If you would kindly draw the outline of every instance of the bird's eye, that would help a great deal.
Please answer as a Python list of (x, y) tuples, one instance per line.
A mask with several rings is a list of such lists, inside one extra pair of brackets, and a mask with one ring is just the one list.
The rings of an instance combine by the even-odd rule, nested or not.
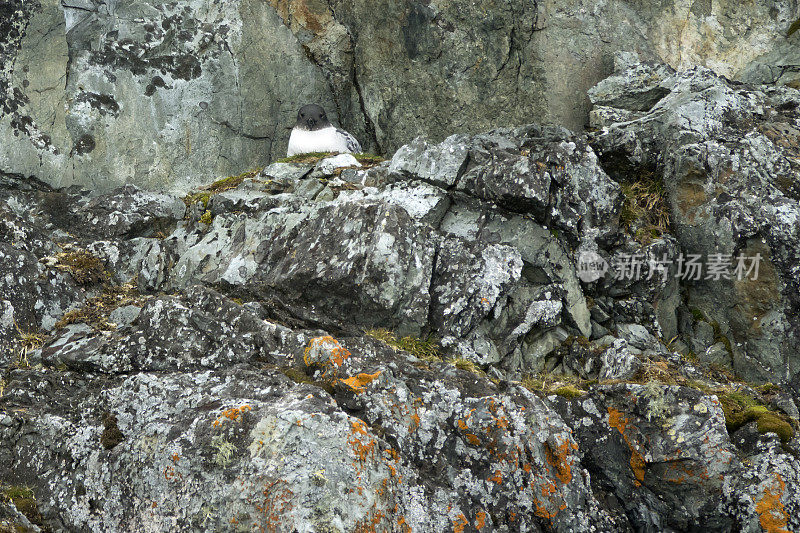
[(304, 113), (300, 113), (300, 117), (303, 118), (305, 117), (305, 114)]

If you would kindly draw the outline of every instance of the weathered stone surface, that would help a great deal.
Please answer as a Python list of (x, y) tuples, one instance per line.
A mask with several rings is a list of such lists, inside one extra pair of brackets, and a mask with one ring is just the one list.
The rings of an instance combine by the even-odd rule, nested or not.
[(647, 386), (625, 385), (602, 387), (587, 397), (568, 403), (562, 402), (558, 408), (563, 417), (580, 421), (575, 428), (575, 437), (584, 453), (583, 461), (592, 475), (592, 480), (605, 490), (612, 490), (625, 510), (634, 528), (639, 531), (686, 530), (701, 523), (711, 531), (722, 531), (732, 527), (731, 517), (720, 514), (718, 508), (723, 499), (724, 480), (741, 468), (741, 464), (727, 436), (723, 413), (716, 398), (702, 395), (690, 389), (652, 384)]
[[(713, 262), (725, 267), (720, 274), (704, 269), (699, 280), (689, 287), (688, 304), (716, 324), (717, 337), (724, 337), (731, 347), (736, 371), (750, 379), (784, 381), (800, 370), (797, 347), (800, 341), (797, 319), (800, 306), (797, 270), (800, 266), (797, 244), (800, 239), (800, 204), (797, 190), (795, 160), (800, 146), (794, 125), (800, 100), (800, 93), (790, 88), (751, 87), (732, 83), (708, 70), (699, 68), (676, 74), (668, 86), (669, 92), (645, 115), (636, 121), (607, 124), (596, 134), (594, 144), (608, 171), (619, 179), (631, 178), (636, 172), (657, 169), (667, 193), (672, 228), (684, 254), (699, 254), (706, 266)], [(658, 66), (638, 64), (608, 81), (621, 91), (630, 78), (642, 77), (649, 68), (657, 78)], [(760, 259), (757, 279), (754, 271), (747, 272), (757, 254)]]
[[(371, 168), (324, 168), (313, 163), (274, 164), (262, 172), (193, 191), (184, 199), (127, 186), (99, 195), (73, 188), (57, 190), (20, 176), (0, 174), (0, 240), (6, 349), (0, 375), (0, 486), (30, 487), (37, 499), (28, 519), (57, 531), (531, 531), (750, 531), (797, 528), (798, 492), (798, 373), (792, 382), (758, 387), (735, 382), (725, 369), (693, 357), (674, 335), (706, 326), (706, 341), (728, 353), (725, 326), (690, 300), (701, 283), (680, 281), (673, 266), (641, 277), (605, 275), (593, 282), (578, 277), (578, 257), (589, 250), (616, 268), (633, 255), (652, 262), (676, 259), (684, 242), (669, 231), (642, 243), (623, 221), (619, 168), (597, 158), (586, 137), (557, 128), (532, 125), (458, 137), (439, 145), (427, 143)], [(772, 202), (772, 189), (752, 188), (753, 201)], [(647, 171), (673, 169), (656, 157)], [(17, 329), (18, 320), (31, 320), (36, 330)], [(14, 513), (0, 501), (0, 522)], [(727, 147), (741, 141), (738, 130), (731, 130)], [(656, 146), (643, 132), (636, 141)]]
[[(586, 91), (611, 73), (615, 51), (638, 51), (645, 60), (660, 60), (677, 69), (701, 64), (731, 78), (774, 79), (792, 59), (795, 39), (785, 39), (787, 29), (800, 14), (796, 0), (740, 2), (732, 0), (683, 2), (633, 3), (623, 0), (570, 2), (513, 0), (499, 8), (490, 0), (465, 4), (376, 1), (190, 1), (174, 4), (145, 0), (115, 4), (94, 0), (77, 2), (5, 0), (0, 47), (0, 170), (38, 177), (57, 186), (76, 183), (94, 190), (108, 190), (129, 182), (148, 189), (174, 190), (265, 165), (285, 153), (289, 128), (300, 105), (317, 101), (346, 129), (353, 132), (367, 150), (390, 154), (420, 134), (439, 141), (455, 132), (474, 133), (501, 126), (550, 121), (578, 130), (584, 127), (591, 107)], [(638, 92), (644, 107), (660, 92), (643, 79)]]

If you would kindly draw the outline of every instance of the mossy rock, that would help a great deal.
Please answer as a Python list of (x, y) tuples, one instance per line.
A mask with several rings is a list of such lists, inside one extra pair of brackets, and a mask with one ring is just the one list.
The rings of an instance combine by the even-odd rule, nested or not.
[(581, 390), (576, 387), (571, 385), (569, 385), (560, 387), (553, 392), (557, 395), (569, 399), (573, 399), (584, 396), (586, 392)]
[(9, 486), (3, 488), (2, 493), (3, 498), (12, 502), (17, 509), (32, 523), (43, 528), (43, 518), (38, 508), (38, 504), (32, 489), (24, 486)]
[(276, 160), (275, 163), (303, 163), (301, 164), (315, 163), (324, 158), (334, 155), (336, 154), (333, 152), (311, 152), (307, 153), (297, 154), (288, 157)]
[(278, 370), (295, 383), (311, 385), (319, 388), (327, 392), (332, 395), (334, 394), (334, 387), (332, 383), (325, 382), (314, 380), (303, 371), (299, 369), (291, 367), (282, 367)]
[(479, 376), (486, 376), (485, 372), (475, 363), (469, 360), (461, 358), (457, 358), (450, 361), (450, 363), (457, 368), (463, 370), (468, 371)]
[(423, 339), (410, 336), (403, 337), (398, 339), (391, 331), (381, 328), (366, 330), (365, 334), (378, 340), (394, 348), (406, 351), (419, 359), (426, 361), (441, 361), (438, 342), (431, 338)]
[(57, 268), (69, 272), (74, 281), (80, 285), (89, 285), (106, 281), (109, 277), (101, 260), (87, 251), (71, 251), (56, 255), (57, 263)]
[[(322, 159), (335, 155), (335, 152), (309, 152), (311, 153), (296, 154), (292, 156), (276, 160), (275, 163), (286, 163), (309, 164), (316, 163)], [(374, 166), (384, 161), (383, 157), (377, 155), (366, 153), (351, 154), (358, 162), (367, 167)]]
[(737, 392), (730, 392), (719, 396), (725, 417), (728, 433), (733, 433), (747, 423), (756, 421), (759, 434), (770, 432), (776, 433), (784, 444), (793, 438), (794, 430), (787, 418), (763, 405), (757, 400), (748, 395)]
[(203, 208), (207, 209), (211, 196), (227, 190), (235, 189), (237, 187), (247, 179), (255, 178), (264, 168), (259, 168), (244, 172), (238, 175), (224, 177), (217, 180), (206, 186), (200, 187), (200, 190), (191, 192), (184, 197), (183, 201), (187, 207), (195, 204), (199, 202), (203, 203)]

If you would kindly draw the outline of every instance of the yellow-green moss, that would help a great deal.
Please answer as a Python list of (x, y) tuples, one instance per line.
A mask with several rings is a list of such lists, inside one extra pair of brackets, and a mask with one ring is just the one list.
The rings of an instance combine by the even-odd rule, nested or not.
[(14, 506), (34, 524), (39, 526), (43, 526), (43, 519), (38, 509), (38, 505), (33, 490), (25, 486), (7, 486), (2, 489), (1, 493), (4, 500), (13, 502)]
[(586, 392), (579, 389), (573, 385), (566, 385), (556, 389), (554, 394), (564, 397), (568, 399), (574, 399), (582, 396), (586, 394)]
[(552, 394), (556, 394), (569, 399), (585, 395), (587, 390), (590, 385), (597, 384), (597, 380), (586, 381), (574, 376), (553, 374), (542, 372), (538, 374), (530, 374), (525, 376), (521, 383), (524, 387), (531, 391), (547, 396)]
[(45, 341), (46, 336), (34, 331), (23, 331), (15, 320), (14, 324), (17, 331), (17, 336), (14, 342), (13, 351), (17, 358), (17, 365), (26, 368), (30, 366), (28, 359), (28, 353), (41, 347)]
[[(308, 153), (298, 154), (288, 157), (276, 160), (277, 163), (302, 163), (304, 164), (315, 163), (324, 158), (335, 155), (335, 152), (312, 152)], [(379, 164), (386, 160), (382, 157), (377, 155), (362, 152), (360, 153), (352, 154), (357, 161), (367, 168)]]
[(705, 315), (703, 313), (700, 309), (696, 308), (691, 308), (690, 311), (695, 321), (706, 321)]
[(794, 429), (784, 416), (769, 409), (751, 396), (737, 392), (729, 392), (718, 396), (725, 415), (727, 430), (732, 433), (749, 422), (757, 422), (758, 433), (775, 432), (785, 445), (794, 435)]
[(253, 178), (261, 172), (264, 168), (259, 168), (244, 172), (238, 175), (225, 177), (221, 178), (206, 186), (201, 187), (200, 190), (191, 192), (183, 199), (185, 205), (190, 206), (201, 201), (205, 210), (208, 206), (211, 196), (218, 193), (238, 187), (244, 180)]
[(621, 184), (624, 200), (620, 215), (620, 223), (626, 230), (633, 231), (636, 239), (643, 244), (649, 244), (653, 238), (657, 238), (669, 231), (669, 213), (665, 190), (660, 180), (649, 175), (642, 175), (638, 181)]
[(386, 159), (382, 157), (377, 155), (361, 152), (363, 153), (354, 154), (354, 156), (362, 165), (369, 166), (373, 166), (379, 164)]
[(116, 326), (108, 320), (108, 316), (113, 310), (126, 305), (135, 305), (143, 302), (143, 298), (133, 283), (121, 285), (107, 285), (101, 295), (87, 300), (81, 308), (69, 311), (55, 324), (56, 328), (61, 328), (73, 323), (85, 323), (97, 330), (113, 330)]
[(332, 384), (328, 382), (317, 381), (313, 379), (301, 370), (291, 367), (282, 367), (278, 370), (293, 381), (299, 384), (308, 384), (322, 389), (330, 394), (334, 394), (334, 388)]
[(480, 376), (485, 376), (485, 372), (475, 363), (469, 360), (462, 358), (454, 358), (447, 362), (452, 365), (462, 370), (468, 371)]
[(315, 163), (324, 158), (336, 154), (333, 152), (311, 152), (309, 153), (295, 154), (295, 155), (276, 160), (277, 163)]
[(108, 275), (105, 271), (102, 261), (87, 251), (80, 250), (61, 253), (56, 255), (56, 268), (68, 272), (77, 284), (88, 285), (104, 281), (108, 279)]
[(201, 202), (203, 205), (203, 209), (207, 208), (209, 201), (210, 201), (211, 193), (206, 191), (201, 191), (197, 192), (189, 193), (183, 200), (186, 206), (190, 206), (196, 203)]
[(200, 218), (200, 222), (204, 224), (210, 225), (213, 221), (214, 218), (210, 210), (206, 210), (201, 216)]
[(366, 330), (365, 334), (383, 342), (392, 347), (406, 351), (410, 353), (419, 359), (427, 361), (441, 360), (438, 344), (435, 340), (429, 338), (425, 340), (409, 336), (403, 337), (399, 339), (389, 330), (381, 328)]

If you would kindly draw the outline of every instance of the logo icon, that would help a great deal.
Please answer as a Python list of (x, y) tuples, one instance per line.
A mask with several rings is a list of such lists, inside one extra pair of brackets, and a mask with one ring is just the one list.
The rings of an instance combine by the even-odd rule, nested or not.
[(579, 254), (577, 264), (577, 277), (585, 283), (590, 283), (596, 281), (602, 277), (610, 268), (608, 263), (605, 259), (595, 252), (591, 251), (584, 251)]

